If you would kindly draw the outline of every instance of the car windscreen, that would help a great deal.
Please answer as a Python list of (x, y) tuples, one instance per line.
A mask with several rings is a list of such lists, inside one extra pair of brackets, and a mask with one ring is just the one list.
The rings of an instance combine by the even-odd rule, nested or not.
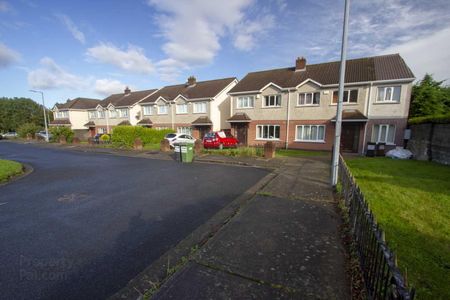
[(167, 138), (172, 138), (176, 137), (176, 134), (170, 133), (171, 134), (167, 134), (166, 137)]

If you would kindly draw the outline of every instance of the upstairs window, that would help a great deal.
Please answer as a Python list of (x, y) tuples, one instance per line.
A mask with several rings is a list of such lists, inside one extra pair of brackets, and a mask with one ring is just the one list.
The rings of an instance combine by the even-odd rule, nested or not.
[(89, 111), (88, 116), (89, 114), (89, 119), (95, 119), (97, 116), (97, 112), (95, 111)]
[(388, 87), (379, 87), (378, 90), (377, 102), (400, 102), (400, 98), (401, 88), (400, 86), (392, 86)]
[(207, 109), (207, 107), (206, 102), (195, 102), (193, 108), (193, 112), (196, 113), (206, 113)]
[(115, 118), (117, 117), (117, 113), (115, 109), (110, 109), (109, 112), (109, 117), (111, 118)]
[(268, 96), (264, 96), (264, 107), (280, 107), (281, 105), (281, 95), (272, 95)]
[(152, 115), (153, 111), (152, 110), (152, 106), (143, 106), (143, 115), (148, 116), (148, 115)]
[(68, 111), (58, 111), (56, 114), (56, 118), (68, 118)]
[(162, 115), (163, 114), (167, 114), (168, 112), (168, 106), (164, 104), (162, 105), (158, 105), (158, 114)]
[(254, 96), (239, 96), (237, 99), (237, 108), (253, 108), (254, 106)]
[[(343, 99), (343, 103), (357, 103), (358, 95), (358, 90), (356, 89), (352, 89), (354, 90), (348, 90), (344, 91)], [(338, 100), (338, 91), (334, 91), (333, 94), (332, 104), (337, 104)]]
[(99, 119), (105, 118), (105, 111), (101, 110), (100, 110), (96, 113), (98, 113), (98, 118), (101, 118)]
[(314, 105), (319, 105), (320, 103), (320, 92), (315, 92), (313, 93), (301, 93), (299, 94), (298, 103), (299, 106)]
[(179, 114), (187, 114), (188, 112), (188, 107), (187, 103), (183, 103), (185, 104), (177, 104), (176, 107), (176, 113)]
[(119, 117), (124, 118), (128, 117), (128, 109), (124, 108), (126, 109), (118, 109)]

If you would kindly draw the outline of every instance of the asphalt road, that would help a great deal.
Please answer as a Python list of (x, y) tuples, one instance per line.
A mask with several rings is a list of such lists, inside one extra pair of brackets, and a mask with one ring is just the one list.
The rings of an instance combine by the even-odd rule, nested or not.
[(175, 162), (43, 148), (31, 145), (0, 142), (0, 158), (11, 159), (33, 165), (34, 172), (19, 180), (0, 187), (0, 299), (102, 299), (116, 292), (152, 262), (264, 176), (266, 171), (259, 169), (197, 163), (186, 165)]

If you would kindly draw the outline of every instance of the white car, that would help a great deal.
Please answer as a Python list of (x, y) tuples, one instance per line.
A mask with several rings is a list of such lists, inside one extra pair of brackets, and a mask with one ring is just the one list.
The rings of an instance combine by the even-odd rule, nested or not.
[(167, 140), (168, 140), (171, 147), (174, 147), (174, 144), (179, 143), (195, 143), (195, 141), (196, 139), (190, 135), (181, 133), (170, 133), (165, 136), (166, 141)]
[(5, 132), (7, 133), (3, 133), (2, 136), (4, 138), (14, 138), (18, 137), (18, 134), (15, 132)]

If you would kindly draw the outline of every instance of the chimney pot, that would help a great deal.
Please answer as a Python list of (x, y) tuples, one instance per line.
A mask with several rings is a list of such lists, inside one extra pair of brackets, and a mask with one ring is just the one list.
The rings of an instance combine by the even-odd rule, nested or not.
[(306, 59), (303, 57), (298, 57), (296, 60), (296, 65), (295, 70), (297, 71), (306, 70)]
[(190, 76), (189, 78), (188, 76), (187, 84), (188, 86), (192, 86), (196, 84), (196, 78), (194, 76)]
[(127, 95), (131, 93), (131, 91), (128, 86), (127, 86), (124, 91), (124, 95), (125, 93)]

